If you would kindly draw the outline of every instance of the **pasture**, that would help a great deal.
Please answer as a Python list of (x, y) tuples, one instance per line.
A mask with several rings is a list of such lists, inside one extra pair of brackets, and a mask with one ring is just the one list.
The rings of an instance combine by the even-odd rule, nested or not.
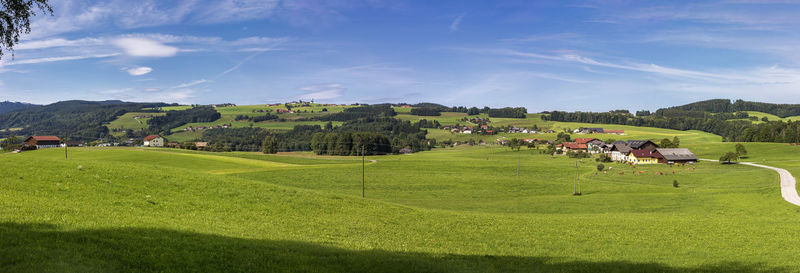
[[(607, 173), (597, 172), (594, 160), (577, 160), (583, 196), (572, 196), (575, 159), (541, 154), (536, 150), (511, 151), (498, 146), (461, 146), (414, 154), (366, 157), (366, 198), (361, 198), (361, 158), (317, 156), (306, 152), (267, 155), (255, 153), (212, 153), (167, 149), (73, 148), (67, 161), (59, 149), (0, 155), (2, 170), (0, 197), (1, 272), (190, 271), (413, 272), (780, 272), (795, 271), (799, 264), (793, 257), (795, 245), (800, 242), (799, 208), (782, 201), (775, 172), (746, 166), (700, 162), (694, 167), (640, 166), (606, 163)], [(789, 159), (798, 147), (779, 144), (747, 144), (751, 160)], [(713, 158), (733, 146), (731, 142), (699, 147), (700, 154)], [(679, 188), (672, 187), (672, 180), (679, 180)]]

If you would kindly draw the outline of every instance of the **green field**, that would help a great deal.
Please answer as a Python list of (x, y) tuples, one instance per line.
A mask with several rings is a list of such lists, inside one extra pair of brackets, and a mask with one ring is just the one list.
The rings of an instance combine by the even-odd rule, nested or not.
[[(607, 173), (596, 172), (596, 162), (587, 158), (578, 162), (583, 196), (572, 196), (575, 159), (542, 155), (536, 149), (517, 152), (496, 146), (462, 146), (409, 155), (366, 157), (366, 199), (361, 198), (361, 158), (317, 156), (307, 152), (272, 155), (253, 153), (210, 153), (170, 149), (71, 148), (68, 161), (58, 149), (0, 155), (3, 173), (0, 194), (0, 272), (214, 271), (411, 272), (785, 272), (798, 270), (794, 247), (800, 240), (800, 222), (795, 218), (800, 209), (781, 200), (776, 172), (745, 166), (700, 162), (694, 169), (659, 165), (633, 167), (609, 162)], [(681, 135), (683, 143), (705, 158), (716, 158), (734, 146), (706, 133), (620, 127), (631, 131), (630, 137)], [(795, 159), (800, 147), (782, 144), (748, 143), (749, 161), (762, 162), (800, 172), (800, 160)], [(672, 187), (673, 179), (681, 183), (679, 188)]]
[[(148, 118), (135, 119), (134, 117), (139, 116), (164, 116), (166, 113), (158, 113), (136, 112), (129, 112), (117, 117), (118, 118), (105, 126), (111, 129), (118, 129), (122, 130), (131, 129), (135, 131), (137, 130), (148, 129), (147, 121), (150, 119)], [(120, 132), (111, 132), (112, 135), (116, 136), (120, 136), (124, 135), (124, 131)]]

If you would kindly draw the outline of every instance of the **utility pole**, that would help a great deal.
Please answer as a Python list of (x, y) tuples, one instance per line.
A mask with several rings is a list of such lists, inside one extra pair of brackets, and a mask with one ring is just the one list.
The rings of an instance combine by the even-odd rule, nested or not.
[(365, 198), (365, 147), (366, 146), (362, 145), (362, 198)]
[(65, 160), (69, 159), (68, 158), (68, 156), (67, 147), (68, 147), (66, 138), (66, 136), (64, 140), (65, 154)]
[(574, 196), (578, 196), (581, 195), (581, 191), (579, 181), (579, 174), (578, 163), (576, 160), (575, 165), (575, 180), (573, 188), (573, 194)]

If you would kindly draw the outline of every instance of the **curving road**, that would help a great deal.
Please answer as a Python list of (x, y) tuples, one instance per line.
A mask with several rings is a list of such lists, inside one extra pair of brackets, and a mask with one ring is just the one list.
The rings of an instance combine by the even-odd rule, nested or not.
[[(783, 199), (790, 203), (795, 205), (800, 206), (800, 198), (796, 189), (796, 179), (785, 169), (752, 163), (746, 162), (740, 162), (736, 164), (740, 164), (747, 165), (751, 166), (764, 168), (773, 170), (779, 173), (780, 179), (781, 192)], [(706, 161), (717, 161), (719, 160), (700, 159)]]

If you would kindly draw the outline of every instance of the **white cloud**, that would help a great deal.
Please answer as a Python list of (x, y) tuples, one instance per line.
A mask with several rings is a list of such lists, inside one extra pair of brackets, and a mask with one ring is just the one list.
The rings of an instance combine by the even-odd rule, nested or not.
[(170, 57), (175, 55), (180, 50), (176, 47), (168, 46), (154, 40), (143, 38), (120, 38), (112, 41), (112, 44), (120, 48), (128, 55), (138, 57)]
[(130, 75), (135, 76), (141, 76), (149, 73), (152, 72), (152, 68), (148, 67), (145, 67), (141, 66), (143, 67), (139, 67), (131, 68), (126, 70)]
[(337, 98), (343, 96), (344, 90), (341, 84), (335, 83), (330, 84), (326, 84), (305, 86), (299, 88), (300, 90), (309, 92), (296, 97), (298, 99), (305, 100), (309, 100), (313, 99), (317, 100), (321, 100)]
[(464, 13), (455, 18), (450, 25), (450, 31), (453, 32), (458, 30), (463, 19), (466, 14)]

